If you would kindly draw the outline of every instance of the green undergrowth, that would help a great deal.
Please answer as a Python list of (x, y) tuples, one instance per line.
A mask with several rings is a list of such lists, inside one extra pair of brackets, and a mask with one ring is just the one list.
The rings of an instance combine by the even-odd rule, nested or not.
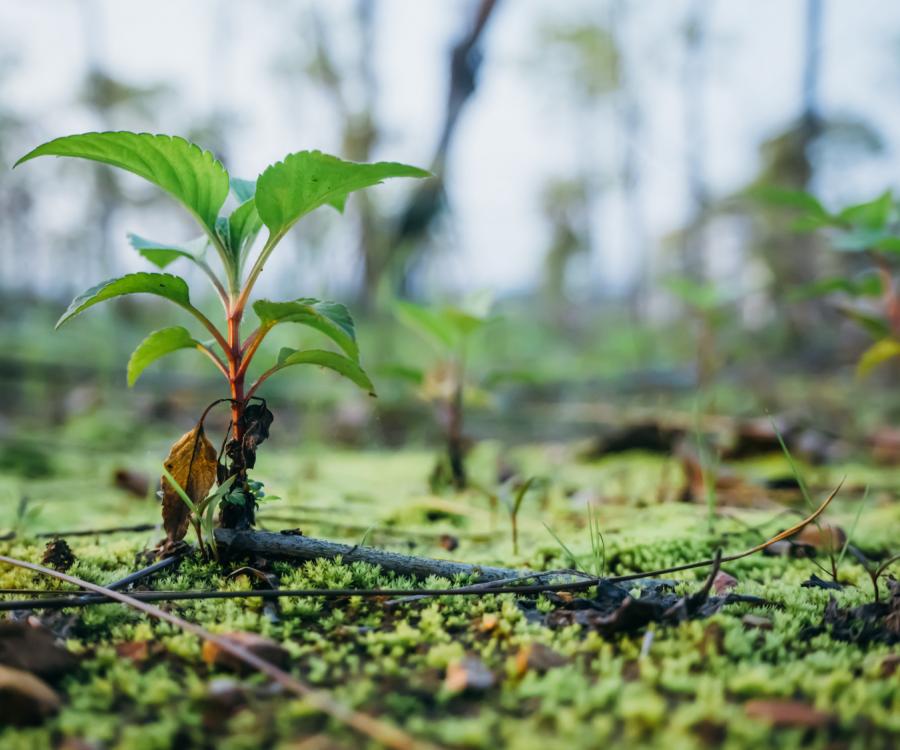
[[(276, 607), (257, 599), (211, 600), (164, 605), (214, 632), (250, 631), (284, 644), (293, 674), (349, 705), (390, 721), (414, 735), (448, 747), (536, 749), (613, 747), (682, 748), (890, 748), (900, 739), (900, 672), (888, 675), (883, 665), (892, 648), (882, 645), (861, 646), (803, 632), (819, 623), (831, 595), (845, 608), (872, 601), (871, 584), (859, 563), (847, 556), (840, 567), (841, 592), (800, 586), (817, 569), (810, 559), (757, 555), (723, 566), (738, 582), (735, 593), (764, 597), (775, 606), (729, 605), (710, 618), (609, 638), (576, 626), (553, 630), (527, 616), (514, 596), (442, 597), (394, 607), (368, 599), (282, 599)], [(658, 568), (748, 548), (794, 521), (778, 514), (785, 506), (804, 511), (802, 498), (785, 496), (751, 509), (720, 505), (711, 531), (705, 505), (675, 502), (681, 472), (658, 457), (634, 455), (585, 464), (576, 461), (569, 446), (526, 446), (502, 458), (540, 478), (521, 505), (519, 557), (513, 556), (507, 515), (479, 492), (430, 496), (425, 479), (433, 457), (428, 451), (377, 453), (309, 449), (298, 455), (261, 453), (257, 473), (282, 500), (262, 508), (260, 525), (272, 529), (301, 527), (303, 533), (356, 543), (369, 531), (368, 542), (403, 552), (481, 563), (550, 569), (571, 564), (544, 524), (586, 565), (592, 552), (586, 507), (591, 503), (603, 533), (610, 574)], [(61, 712), (36, 729), (0, 729), (0, 747), (11, 750), (61, 747), (66, 739), (115, 750), (297, 748), (304, 739), (322, 735), (335, 747), (365, 747), (365, 741), (259, 677), (207, 666), (197, 638), (115, 604), (45, 615), (81, 659), (79, 667), (56, 684), (65, 700)], [(87, 467), (63, 456), (55, 475), (38, 479), (4, 476), (1, 527), (20, 526), (18, 539), (0, 543), (1, 553), (39, 562), (45, 541), (28, 536), (43, 531), (107, 527), (156, 519), (155, 501), (126, 496), (109, 483), (109, 471), (120, 465), (152, 472), (152, 451), (109, 456)], [(849, 529), (866, 483), (874, 488), (852, 541), (873, 558), (897, 550), (900, 509), (895, 499), (896, 471), (854, 465), (809, 473), (818, 500), (846, 474), (846, 488), (826, 518)], [(320, 561), (297, 565), (271, 563), (281, 588), (349, 588), (446, 586), (463, 581), (405, 579), (358, 562)], [(77, 560), (71, 574), (106, 584), (138, 568), (137, 555), (160, 537), (153, 532), (69, 538)], [(240, 561), (220, 566), (193, 558), (151, 582), (159, 589), (251, 588), (256, 579), (226, 576)], [(832, 716), (828, 727), (773, 726), (746, 711), (753, 700), (797, 700)], [(448, 668), (467, 656), (478, 657), (494, 676), (494, 685), (474, 690), (454, 691), (444, 682)], [(532, 644), (548, 646), (565, 660), (547, 671), (521, 667), (520, 652)], [(2, 567), (0, 587), (68, 588), (27, 571)], [(472, 472), (487, 485), (501, 455), (498, 447), (485, 443), (473, 458)], [(156, 644), (144, 661), (124, 658), (116, 648), (135, 641)], [(707, 570), (671, 575), (681, 593), (699, 589)], [(42, 513), (17, 520), (15, 511), (22, 492)], [(772, 629), (753, 628), (742, 620), (748, 613), (768, 619)], [(756, 463), (743, 469), (749, 477), (775, 470)], [(541, 596), (538, 614), (558, 605)], [(448, 535), (459, 545), (446, 550)]]

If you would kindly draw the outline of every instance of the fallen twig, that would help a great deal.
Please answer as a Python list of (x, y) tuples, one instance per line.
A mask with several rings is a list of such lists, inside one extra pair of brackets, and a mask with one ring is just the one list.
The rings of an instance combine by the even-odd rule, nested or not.
[(373, 717), (350, 708), (336, 701), (324, 692), (316, 690), (226, 637), (208, 632), (204, 628), (129, 595), (26, 561), (0, 555), (0, 562), (29, 570), (58, 579), (132, 607), (150, 616), (170, 623), (219, 647), (223, 652), (227, 653), (264, 674), (286, 689), (300, 696), (313, 707), (378, 742), (396, 750), (410, 750), (434, 748), (431, 744), (417, 740), (402, 730)]
[[(535, 571), (478, 565), (401, 554), (359, 545), (350, 546), (309, 537), (266, 532), (217, 529), (215, 533), (217, 543), (232, 553), (255, 554), (295, 560), (333, 559), (340, 556), (345, 563), (359, 561), (379, 566), (384, 570), (422, 578), (433, 576), (452, 578), (458, 576), (475, 577), (479, 582), (518, 577), (524, 575), (535, 575)], [(722, 557), (721, 562), (731, 562), (756, 553), (777, 542), (796, 534), (822, 514), (843, 486), (843, 479), (840, 484), (812, 514), (768, 540), (741, 553)], [(712, 565), (714, 558), (658, 570), (641, 572), (604, 579), (613, 582), (619, 582), (657, 576)]]

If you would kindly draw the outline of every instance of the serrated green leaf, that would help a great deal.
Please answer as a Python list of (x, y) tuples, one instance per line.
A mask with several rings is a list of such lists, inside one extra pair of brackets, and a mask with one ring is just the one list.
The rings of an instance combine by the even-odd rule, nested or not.
[(900, 342), (890, 338), (880, 339), (864, 352), (860, 358), (857, 365), (857, 376), (864, 377), (870, 373), (875, 367), (895, 357), (900, 356)]
[(355, 362), (359, 362), (359, 353), (356, 341), (354, 324), (348, 309), (342, 304), (329, 301), (322, 301), (312, 298), (301, 298), (293, 301), (283, 302), (274, 302), (267, 300), (259, 300), (253, 304), (253, 308), (263, 325), (270, 326), (285, 322), (293, 322), (308, 326), (321, 332), (333, 340)]
[(202, 260), (208, 242), (205, 236), (183, 244), (159, 242), (144, 238), (132, 233), (127, 235), (129, 243), (140, 254), (162, 270), (179, 258), (183, 257), (195, 262)]
[(269, 229), (272, 236), (281, 236), (301, 217), (318, 207), (327, 204), (342, 212), (347, 195), (354, 191), (379, 184), (386, 179), (396, 177), (422, 178), (431, 176), (429, 172), (412, 166), (390, 162), (364, 164), (346, 161), (318, 151), (302, 151), (289, 155), (279, 162), (268, 167), (258, 178), (255, 197), (257, 209), (262, 221)]
[(134, 273), (118, 278), (105, 281), (87, 290), (73, 300), (56, 324), (56, 329), (89, 307), (118, 296), (143, 293), (152, 294), (166, 298), (183, 307), (189, 308), (190, 304), (188, 284), (182, 278), (170, 274), (154, 273)]
[(82, 158), (111, 165), (138, 175), (162, 188), (185, 206), (188, 210), (210, 233), (214, 233), (216, 219), (229, 191), (229, 177), (223, 166), (211, 153), (179, 137), (119, 131), (121, 132), (97, 132), (61, 137), (38, 146), (16, 162), (16, 166), (38, 156), (49, 155)]
[(372, 396), (376, 395), (373, 385), (368, 376), (358, 363), (340, 354), (324, 350), (297, 350), (289, 348), (282, 348), (279, 353), (275, 367), (276, 371), (294, 365), (308, 364), (321, 366), (332, 370), (349, 379)]
[(127, 379), (129, 387), (133, 386), (144, 370), (153, 362), (170, 353), (183, 349), (200, 347), (200, 343), (194, 339), (186, 329), (180, 326), (175, 326), (154, 331), (145, 338), (132, 353), (127, 366)]

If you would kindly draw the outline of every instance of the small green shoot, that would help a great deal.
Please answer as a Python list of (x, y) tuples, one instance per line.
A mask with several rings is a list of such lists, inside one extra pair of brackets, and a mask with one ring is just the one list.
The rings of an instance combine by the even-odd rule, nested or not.
[(592, 507), (588, 505), (588, 524), (591, 546), (591, 556), (587, 566), (582, 562), (553, 530), (548, 524), (544, 523), (544, 526), (558, 544), (574, 570), (587, 570), (598, 578), (602, 578), (606, 572), (606, 553), (605, 540), (602, 534), (599, 521), (594, 514)]

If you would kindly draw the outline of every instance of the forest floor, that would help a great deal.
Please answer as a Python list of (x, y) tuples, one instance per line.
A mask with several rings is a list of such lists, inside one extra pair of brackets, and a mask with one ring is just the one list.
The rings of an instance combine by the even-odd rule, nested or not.
[[(846, 464), (803, 470), (816, 505), (846, 477), (840, 493), (824, 517), (824, 531), (811, 529), (802, 542), (726, 564), (707, 600), (683, 598), (701, 591), (709, 568), (663, 576), (672, 583), (642, 582), (574, 594), (442, 596), (396, 605), (383, 598), (283, 598), (272, 604), (258, 598), (177, 602), (162, 606), (217, 633), (250, 632), (281, 643), (283, 663), (291, 673), (349, 706), (399, 726), (417, 739), (452, 748), (578, 749), (605, 746), (663, 748), (891, 748), (900, 744), (900, 593), (881, 619), (851, 611), (874, 600), (872, 585), (857, 557), (845, 553), (833, 589), (802, 585), (814, 575), (830, 582), (826, 539), (852, 532), (851, 544), (873, 561), (900, 552), (900, 470)], [(810, 512), (799, 492), (779, 480), (791, 475), (782, 455), (774, 455), (727, 467), (734, 477), (710, 501), (682, 502), (683, 470), (669, 457), (632, 453), (589, 462), (578, 458), (578, 446), (563, 443), (517, 447), (501, 457), (526, 475), (541, 477), (525, 497), (519, 516), (519, 554), (513, 553), (508, 514), (479, 491), (430, 495), (426, 480), (434, 455), (425, 451), (372, 452), (305, 447), (301, 454), (263, 450), (255, 473), (279, 499), (261, 506), (261, 528), (300, 529), (307, 536), (374, 545), (415, 555), (538, 570), (573, 567), (566, 546), (584, 569), (612, 575), (671, 566), (752, 547)], [(116, 603), (75, 609), (6, 613), (7, 621), (39, 618), (77, 658), (47, 679), (61, 700), (58, 709), (36, 726), (12, 726), (26, 714), (0, 718), (0, 747), (9, 750), (108, 748), (143, 750), (170, 748), (353, 748), (367, 746), (365, 739), (254, 673), (241, 673), (204, 653), (200, 640)], [(161, 451), (60, 457), (45, 477), (0, 476), (0, 531), (17, 527), (17, 537), (0, 543), (0, 553), (40, 563), (48, 540), (34, 535), (158, 521), (160, 510), (151, 493), (141, 500), (113, 486), (109, 477), (120, 467), (154, 476)], [(408, 579), (356, 562), (323, 561), (293, 564), (271, 560), (204, 562), (195, 555), (135, 589), (244, 589), (260, 586), (254, 574), (228, 575), (248, 563), (282, 588), (361, 588), (459, 585), (462, 581)], [(70, 574), (107, 584), (145, 565), (137, 556), (160, 541), (160, 530), (66, 537), (75, 558)], [(0, 566), (0, 589), (71, 589), (64, 584), (21, 569)], [(472, 455), (472, 476), (495, 478), (501, 451), (487, 442)], [(622, 616), (620, 596), (647, 603), (653, 616)], [(592, 545), (588, 507), (604, 539)], [(680, 602), (664, 617), (650, 604)], [(880, 582), (880, 601), (890, 602), (887, 575)], [(726, 601), (727, 593), (766, 601)], [(855, 522), (867, 485), (869, 498)]]

